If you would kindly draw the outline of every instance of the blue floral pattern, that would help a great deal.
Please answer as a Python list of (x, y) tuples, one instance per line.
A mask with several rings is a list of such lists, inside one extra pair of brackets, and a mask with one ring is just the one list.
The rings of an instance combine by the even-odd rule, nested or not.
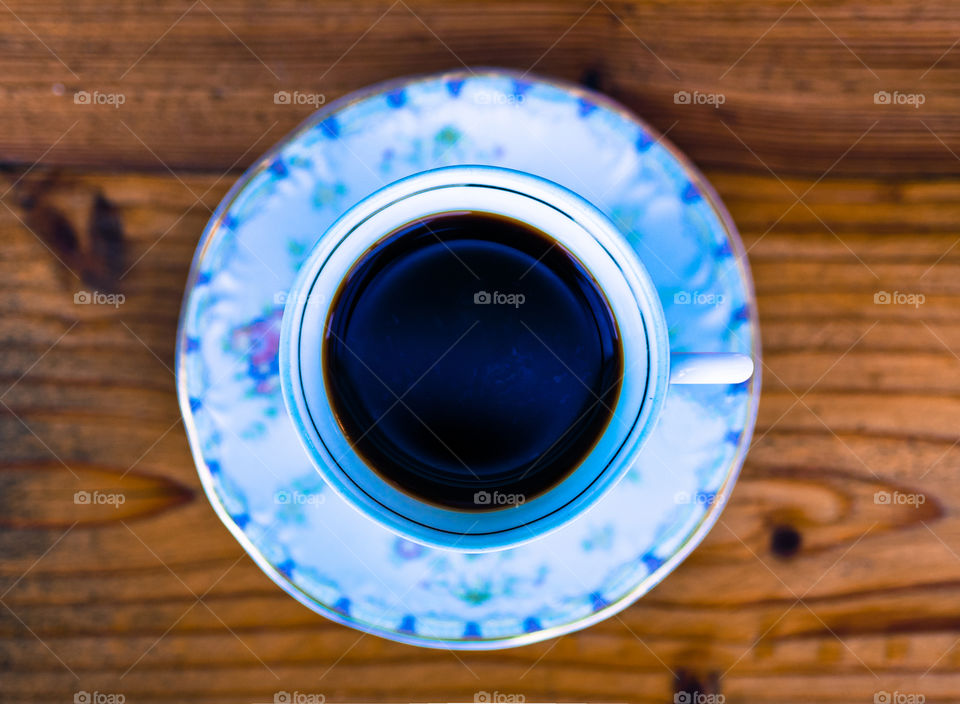
[(180, 400), (201, 479), (216, 512), (264, 571), (295, 598), (336, 621), (400, 641), (449, 648), (494, 648), (531, 642), (580, 628), (621, 610), (658, 582), (700, 541), (726, 500), (742, 462), (755, 419), (760, 378), (732, 387), (671, 387), (659, 424), (627, 478), (577, 521), (529, 545), (492, 553), (466, 554), (427, 548), (399, 538), (360, 514), (322, 484), (297, 439), (278, 392), (277, 343), (283, 300), (302, 259), (330, 224), (351, 205), (386, 183), (429, 168), (455, 164), (491, 164), (532, 172), (575, 190), (606, 212), (627, 234), (661, 293), (674, 351), (722, 351), (758, 354), (755, 306), (740, 239), (709, 186), (683, 157), (634, 117), (604, 97), (576, 88), (498, 71), (464, 72), (394, 82), (344, 99), (316, 114), (241, 179), (212, 218), (195, 260), (182, 313), (177, 363)]

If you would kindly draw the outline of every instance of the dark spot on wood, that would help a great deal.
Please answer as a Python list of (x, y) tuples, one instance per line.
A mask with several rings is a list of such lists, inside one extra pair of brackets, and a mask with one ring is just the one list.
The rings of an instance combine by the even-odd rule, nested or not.
[(780, 525), (774, 527), (771, 533), (770, 546), (771, 552), (778, 557), (786, 559), (795, 556), (802, 546), (802, 536), (793, 526), (785, 525)]
[(701, 677), (686, 668), (679, 668), (675, 669), (674, 691), (675, 695), (673, 701), (688, 702), (692, 703), (699, 700), (699, 695), (710, 694), (718, 694), (720, 690), (720, 678), (717, 672), (712, 671)]
[(698, 678), (690, 671), (683, 669), (677, 669), (675, 672), (674, 691), (676, 695), (674, 701), (681, 699), (689, 698), (691, 701), (699, 694), (703, 692), (701, 684)]
[(80, 242), (76, 231), (69, 219), (63, 212), (49, 202), (47, 197), (58, 178), (58, 172), (52, 170), (28, 175), (23, 174), (17, 175), (15, 179), (23, 179), (14, 187), (15, 201), (22, 211), (21, 219), (24, 226), (46, 245), (54, 255), (69, 271), (74, 273), (81, 269), (82, 257)]
[(117, 207), (101, 193), (97, 193), (93, 202), (88, 229), (90, 241), (90, 247), (82, 276), (86, 282), (108, 291), (115, 291), (119, 288), (120, 278), (124, 274), (125, 246), (123, 229)]
[[(21, 218), (25, 226), (46, 245), (56, 258), (75, 276), (81, 279), (82, 283), (103, 292), (116, 292), (120, 287), (120, 280), (125, 270), (125, 238), (121, 219), (117, 207), (99, 191), (93, 194), (85, 236), (80, 236), (73, 223), (83, 216), (74, 211), (68, 215), (57, 206), (58, 198), (64, 192), (68, 193), (67, 203), (77, 201), (72, 195), (85, 187), (66, 178), (57, 170), (39, 170), (35, 172), (12, 175), (15, 181), (19, 177), (15, 190), (15, 200), (22, 212)], [(68, 288), (76, 287), (77, 281), (70, 276)]]
[(74, 269), (80, 256), (79, 242), (75, 229), (64, 214), (56, 208), (32, 196), (25, 201), (20, 201), (22, 205), (26, 202), (29, 207), (24, 206), (25, 210), (25, 216), (24, 221), (28, 228), (42, 240), (69, 268)]
[(600, 70), (596, 68), (587, 68), (581, 75), (579, 81), (580, 84), (589, 89), (597, 91), (602, 91), (603, 80)]

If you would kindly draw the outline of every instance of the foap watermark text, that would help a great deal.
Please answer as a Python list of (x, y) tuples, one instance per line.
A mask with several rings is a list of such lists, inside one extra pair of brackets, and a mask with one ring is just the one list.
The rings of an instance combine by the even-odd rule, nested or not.
[(917, 109), (925, 103), (927, 97), (922, 93), (906, 93), (896, 90), (891, 92), (882, 90), (874, 93), (874, 103), (878, 105), (907, 105)]
[(726, 700), (724, 694), (717, 694), (697, 692), (679, 691), (674, 693), (674, 704), (723, 704)]
[(474, 493), (474, 504), (480, 506), (517, 506), (522, 505), (525, 501), (525, 497), (523, 494), (509, 493), (505, 493), (497, 491), (490, 492), (483, 490)]
[(912, 692), (890, 691), (881, 690), (874, 693), (873, 704), (924, 704), (926, 699), (924, 694)]
[(126, 96), (122, 93), (105, 93), (98, 91), (89, 92), (87, 91), (77, 91), (73, 97), (74, 103), (78, 105), (104, 105), (118, 108), (126, 102)]
[(278, 105), (290, 105), (295, 106), (306, 105), (314, 107), (318, 107), (326, 103), (326, 99), (325, 94), (296, 91), (278, 91), (274, 93), (274, 103)]
[(479, 105), (517, 105), (523, 103), (525, 99), (524, 94), (515, 94), (495, 93), (483, 91), (478, 93), (473, 96), (473, 101)]
[(917, 308), (925, 303), (925, 295), (921, 293), (912, 293), (896, 291), (891, 292), (885, 291), (879, 291), (874, 294), (874, 303), (880, 305), (911, 305)]
[(878, 505), (902, 505), (913, 506), (918, 508), (926, 502), (926, 496), (921, 493), (909, 493), (897, 491), (890, 492), (890, 491), (881, 490), (874, 493), (874, 503)]
[(274, 693), (273, 704), (324, 704), (326, 697), (323, 693), (309, 693), (297, 691), (290, 692), (290, 691), (281, 690)]
[(496, 291), (492, 292), (481, 290), (474, 293), (474, 304), (479, 305), (506, 305), (518, 308), (525, 303), (526, 299), (525, 295), (521, 293), (505, 293)]
[(91, 692), (82, 690), (74, 693), (73, 700), (74, 704), (124, 704), (126, 698), (124, 694), (120, 693), (111, 693), (95, 691)]
[(692, 504), (705, 505), (709, 506), (716, 502), (717, 498), (716, 494), (712, 492), (696, 492), (692, 494), (688, 492), (681, 491), (674, 494), (674, 500), (676, 504), (681, 505)]
[(674, 294), (674, 303), (678, 305), (686, 305), (715, 306), (722, 305), (726, 299), (724, 295), (716, 293), (696, 291), (679, 291)]
[(474, 693), (474, 702), (479, 703), (510, 703), (521, 704), (526, 701), (525, 695), (514, 693), (508, 693), (497, 691), (488, 691), (482, 690)]
[(78, 305), (109, 305), (118, 308), (125, 303), (125, 295), (118, 293), (104, 293), (97, 291), (92, 292), (81, 290), (74, 293), (74, 303)]
[(125, 503), (126, 499), (125, 494), (118, 492), (102, 492), (98, 490), (92, 492), (80, 490), (74, 493), (74, 503), (78, 505), (109, 505), (118, 508)]
[(674, 93), (674, 103), (680, 105), (710, 105), (717, 109), (726, 102), (726, 96), (722, 93), (708, 93), (697, 91), (690, 92), (682, 90)]
[(274, 499), (275, 503), (285, 505), (320, 505), (325, 503), (326, 498), (324, 494), (294, 491), (280, 491), (275, 494)]

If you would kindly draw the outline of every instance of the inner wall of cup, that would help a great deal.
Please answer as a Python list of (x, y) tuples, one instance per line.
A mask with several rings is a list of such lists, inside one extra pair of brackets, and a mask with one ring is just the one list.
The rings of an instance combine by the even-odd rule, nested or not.
[[(432, 529), (453, 534), (493, 534), (518, 528), (560, 511), (584, 498), (608, 470), (637, 424), (647, 389), (648, 339), (640, 307), (617, 262), (592, 235), (563, 212), (533, 197), (501, 188), (459, 185), (427, 190), (400, 199), (357, 222), (339, 241), (321, 265), (309, 292), (300, 329), (299, 356), (302, 387), (311, 422), (333, 464), (327, 468), (340, 475), (341, 485), (351, 499), (361, 501), (378, 520), (385, 518), (384, 510), (393, 514), (395, 522), (408, 524), (408, 530)], [(361, 257), (381, 239), (406, 224), (431, 215), (460, 211), (475, 211), (497, 214), (524, 222), (557, 240), (600, 282), (620, 329), (625, 368), (620, 394), (611, 419), (590, 455), (560, 484), (525, 504), (498, 511), (480, 513), (459, 511), (427, 504), (396, 489), (364, 463), (349, 445), (339, 427), (325, 392), (322, 335), (331, 302), (343, 279)], [(301, 360), (316, 360), (304, 365)]]

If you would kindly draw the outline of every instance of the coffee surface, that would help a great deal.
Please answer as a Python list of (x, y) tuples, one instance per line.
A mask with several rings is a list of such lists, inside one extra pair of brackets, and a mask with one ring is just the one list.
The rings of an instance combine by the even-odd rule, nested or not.
[(440, 506), (469, 511), (500, 509), (532, 499), (560, 482), (586, 457), (610, 421), (620, 389), (623, 361), (617, 324), (602, 292), (580, 263), (550, 237), (519, 222), (487, 214), (460, 212), (434, 216), (405, 226), (369, 250), (346, 277), (336, 295), (327, 322), (322, 355), (328, 396), (348, 441), (373, 470), (407, 494)]

